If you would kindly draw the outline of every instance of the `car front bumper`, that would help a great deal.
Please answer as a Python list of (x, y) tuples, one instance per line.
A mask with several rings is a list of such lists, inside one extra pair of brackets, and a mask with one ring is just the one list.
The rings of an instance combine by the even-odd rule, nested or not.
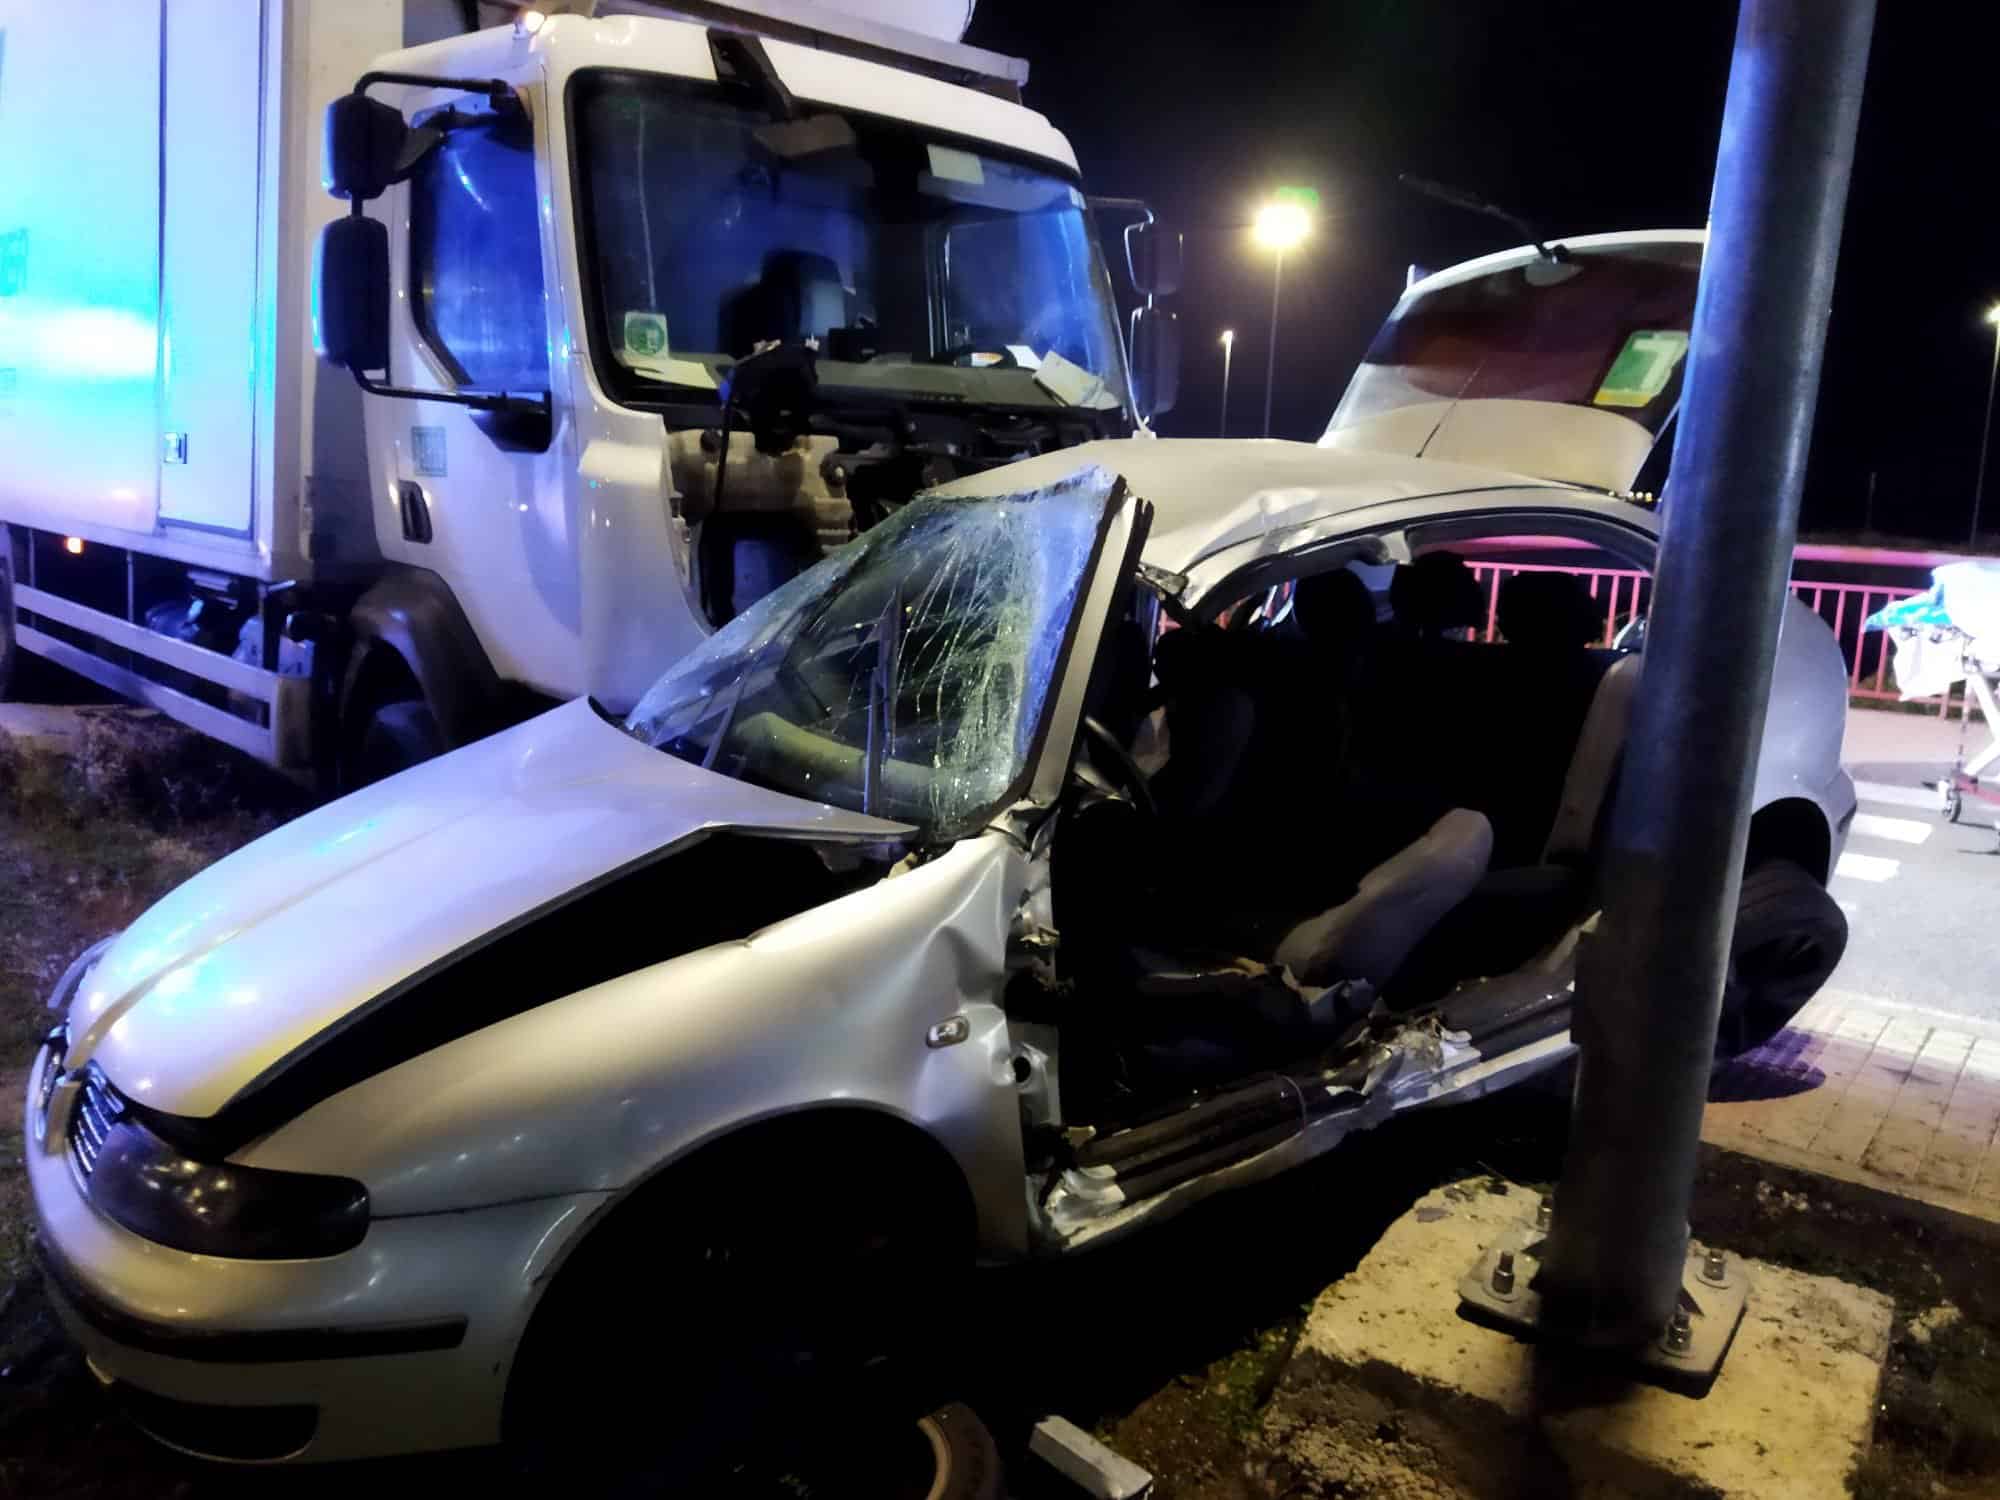
[(539, 1281), (602, 1195), (582, 1194), (467, 1210), (375, 1220), (359, 1247), (313, 1260), (249, 1261), (194, 1255), (145, 1240), (109, 1220), (91, 1205), (69, 1160), (65, 1128), (74, 1090), (58, 1087), (43, 1120), (38, 1106), (45, 1070), (58, 1064), (45, 1046), (29, 1074), (26, 1157), (39, 1251), (52, 1302), (95, 1373), (145, 1429), (169, 1445), (210, 1458), (253, 1462), (316, 1461), (388, 1455), (484, 1444), (498, 1440), (506, 1378)]

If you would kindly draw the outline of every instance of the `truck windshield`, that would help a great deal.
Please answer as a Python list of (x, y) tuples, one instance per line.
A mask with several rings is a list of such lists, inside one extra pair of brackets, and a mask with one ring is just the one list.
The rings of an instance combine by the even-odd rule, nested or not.
[(1117, 407), (1128, 391), (1112, 294), (1081, 192), (1057, 170), (933, 138), (918, 128), (867, 116), (812, 111), (782, 118), (735, 90), (646, 75), (594, 70), (579, 76), (572, 95), (584, 221), (608, 376), (629, 394), (650, 384), (713, 391), (718, 372), (769, 340), (819, 341), (821, 382), (958, 402)]
[(979, 826), (1015, 794), (1028, 770), (1119, 483), (1106, 470), (1085, 469), (1052, 488), (1007, 498), (915, 501), (764, 598), (685, 657), (649, 690), (624, 725), (636, 738), (692, 762), (790, 794), (917, 825), (931, 835), (956, 836)]

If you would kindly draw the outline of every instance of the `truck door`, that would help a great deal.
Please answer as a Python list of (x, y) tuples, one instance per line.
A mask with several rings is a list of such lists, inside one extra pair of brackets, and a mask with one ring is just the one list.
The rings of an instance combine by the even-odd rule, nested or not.
[(275, 290), (265, 284), (260, 194), (266, 0), (175, 0), (165, 8), (164, 28), (160, 383), (161, 432), (159, 518), (165, 524), (247, 536), (252, 528), (255, 477), (257, 392), (272, 380), (271, 335), (263, 312)]

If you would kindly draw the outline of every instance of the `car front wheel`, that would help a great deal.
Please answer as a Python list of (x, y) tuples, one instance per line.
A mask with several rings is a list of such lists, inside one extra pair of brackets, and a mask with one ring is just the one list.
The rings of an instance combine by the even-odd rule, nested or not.
[[(531, 1472), (572, 1473), (586, 1461), (608, 1494), (675, 1493), (698, 1476), (709, 1493), (753, 1493), (745, 1474), (764, 1476), (786, 1493), (868, 1493), (886, 1500), (942, 1500), (987, 1493), (965, 1485), (988, 1466), (965, 1446), (966, 1423), (944, 1420), (934, 1392), (921, 1391), (928, 1304), (970, 1259), (935, 1200), (877, 1175), (866, 1160), (832, 1149), (790, 1155), (781, 1172), (738, 1156), (672, 1173), (595, 1230), (566, 1263), (529, 1324), (509, 1383), (506, 1422), (508, 1440)], [(830, 1465), (876, 1464), (861, 1492), (802, 1479)], [(959, 1477), (937, 1489), (946, 1470)]]

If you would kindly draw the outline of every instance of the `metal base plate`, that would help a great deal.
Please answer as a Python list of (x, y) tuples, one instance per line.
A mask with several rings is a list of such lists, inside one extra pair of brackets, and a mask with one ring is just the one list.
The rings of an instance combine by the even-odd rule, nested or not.
[[(1705, 1394), (1718, 1373), (1746, 1309), (1750, 1281), (1742, 1261), (1726, 1259), (1717, 1271), (1704, 1248), (1691, 1243), (1680, 1295), (1680, 1307), (1687, 1315), (1684, 1341), (1666, 1331), (1641, 1346), (1602, 1352), (1642, 1379), (1692, 1394)], [(1532, 1223), (1524, 1223), (1502, 1233), (1459, 1284), (1461, 1317), (1533, 1341), (1554, 1337), (1541, 1326), (1541, 1298), (1535, 1288), (1546, 1232)], [(1504, 1274), (1496, 1276), (1503, 1253), (1512, 1255), (1512, 1286)]]

